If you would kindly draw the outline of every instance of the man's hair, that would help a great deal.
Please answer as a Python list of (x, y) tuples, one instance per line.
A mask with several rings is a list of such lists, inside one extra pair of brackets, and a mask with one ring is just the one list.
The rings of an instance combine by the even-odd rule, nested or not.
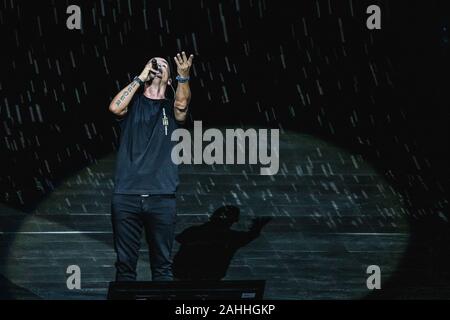
[[(172, 79), (172, 83), (174, 80), (170, 77), (172, 77), (173, 64), (171, 62), (170, 57), (166, 58), (165, 59), (168, 65), (169, 71), (169, 79)], [(172, 97), (174, 101), (175, 99), (176, 92), (171, 82), (170, 86), (172, 90)], [(167, 92), (166, 94), (166, 99), (169, 99), (169, 97), (167, 97)]]
[(172, 74), (172, 69), (173, 71), (172, 66), (172, 62), (171, 64), (170, 59), (164, 58), (168, 65), (169, 71), (169, 78)]

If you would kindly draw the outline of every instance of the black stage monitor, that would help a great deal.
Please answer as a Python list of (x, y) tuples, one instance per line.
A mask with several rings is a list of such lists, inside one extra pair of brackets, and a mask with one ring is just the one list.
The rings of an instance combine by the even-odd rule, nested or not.
[(259, 300), (263, 299), (265, 284), (265, 280), (253, 280), (249, 281), (167, 281), (162, 282), (156, 281), (114, 282), (110, 282), (108, 293), (108, 300)]

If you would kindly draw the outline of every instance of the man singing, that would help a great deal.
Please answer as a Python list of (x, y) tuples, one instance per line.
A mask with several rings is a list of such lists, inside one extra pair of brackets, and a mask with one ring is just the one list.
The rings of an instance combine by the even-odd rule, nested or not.
[[(177, 167), (171, 160), (171, 152), (175, 142), (171, 142), (171, 134), (186, 118), (191, 95), (189, 84), (189, 74), (193, 59), (193, 55), (188, 56), (183, 52), (174, 57), (178, 74), (176, 78), (178, 82), (174, 100), (166, 99), (166, 88), (171, 85), (171, 71), (168, 63), (164, 58), (155, 57), (148, 62), (141, 74), (115, 96), (108, 108), (119, 121), (121, 130), (120, 143), (117, 155), (115, 177), (115, 185), (111, 205), (114, 245), (117, 256), (116, 265), (116, 281), (136, 281), (136, 272), (142, 229), (144, 229), (148, 247), (153, 281), (173, 281), (171, 254), (176, 216), (176, 200), (175, 196), (179, 181)], [(141, 86), (144, 93), (135, 94)]]

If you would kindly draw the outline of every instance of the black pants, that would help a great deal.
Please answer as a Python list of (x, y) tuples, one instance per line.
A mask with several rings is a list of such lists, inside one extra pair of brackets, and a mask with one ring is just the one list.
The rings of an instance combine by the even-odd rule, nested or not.
[(176, 219), (176, 199), (174, 195), (162, 196), (149, 196), (117, 194), (113, 194), (111, 206), (112, 219), (114, 242), (114, 247), (117, 255), (116, 268), (116, 281), (132, 281), (136, 280), (136, 269), (141, 241), (142, 229), (144, 229), (146, 238), (148, 245), (152, 276), (152, 280), (157, 281), (168, 281), (173, 280), (172, 269), (171, 253), (174, 236), (174, 230)]

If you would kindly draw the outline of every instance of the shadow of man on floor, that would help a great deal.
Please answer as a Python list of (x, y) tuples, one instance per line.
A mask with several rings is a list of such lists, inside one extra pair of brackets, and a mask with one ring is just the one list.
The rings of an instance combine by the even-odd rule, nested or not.
[(240, 211), (238, 207), (226, 205), (221, 207), (214, 211), (209, 221), (202, 225), (190, 227), (186, 229), (176, 237), (176, 241), (180, 243), (180, 248), (174, 258), (173, 265), (173, 269), (174, 277), (178, 280), (220, 280), (225, 276), (231, 261), (238, 249), (244, 247), (259, 236), (262, 229), (272, 218), (268, 217), (261, 217), (253, 219), (251, 227), (248, 231), (242, 231), (232, 230), (230, 226), (239, 221)]

